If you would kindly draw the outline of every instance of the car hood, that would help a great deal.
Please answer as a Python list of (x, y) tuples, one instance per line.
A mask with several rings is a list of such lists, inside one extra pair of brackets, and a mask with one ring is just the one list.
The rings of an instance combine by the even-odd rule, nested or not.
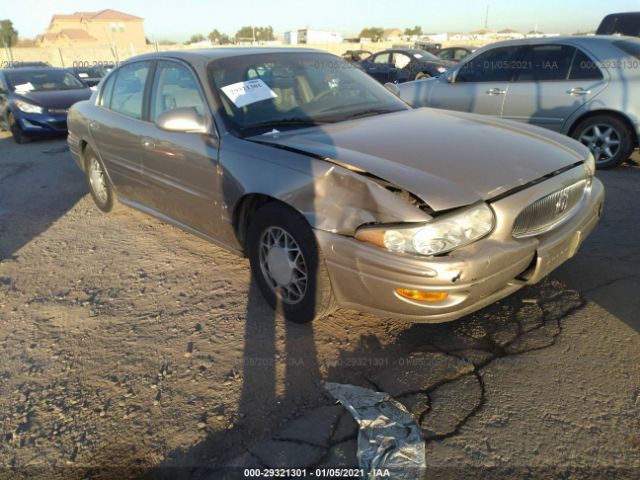
[(379, 177), (417, 195), (435, 211), (446, 210), (493, 198), (564, 168), (585, 160), (589, 150), (567, 137), (539, 128), (482, 116), (450, 111), (421, 108), (323, 126), (257, 136), (249, 139), (327, 159)]
[(88, 87), (81, 89), (67, 90), (45, 91), (19, 93), (15, 93), (14, 98), (26, 101), (48, 109), (67, 109), (76, 102), (89, 99), (92, 93)]

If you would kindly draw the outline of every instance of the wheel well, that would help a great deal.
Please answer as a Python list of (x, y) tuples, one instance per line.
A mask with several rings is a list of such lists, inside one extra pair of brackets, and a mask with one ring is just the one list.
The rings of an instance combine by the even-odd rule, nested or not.
[(85, 162), (86, 160), (84, 155), (86, 148), (88, 144), (86, 141), (82, 140), (80, 142), (80, 153), (81, 163), (84, 170), (86, 167)]
[(625, 115), (617, 111), (611, 110), (598, 110), (594, 111), (591, 111), (584, 114), (575, 120), (571, 126), (568, 133), (572, 138), (576, 128), (582, 121), (595, 116), (603, 115), (607, 115), (612, 116), (623, 122), (629, 129), (632, 133), (633, 143), (635, 147), (638, 147), (639, 143), (638, 135), (632, 123), (629, 118)]
[(252, 193), (244, 196), (238, 201), (233, 214), (233, 225), (235, 233), (239, 243), (244, 249), (246, 240), (249, 223), (253, 214), (261, 207), (268, 203), (275, 202), (284, 203), (272, 197), (262, 194)]

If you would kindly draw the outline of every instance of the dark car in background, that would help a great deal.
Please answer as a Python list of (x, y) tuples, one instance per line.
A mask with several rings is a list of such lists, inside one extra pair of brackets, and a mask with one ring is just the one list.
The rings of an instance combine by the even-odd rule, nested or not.
[(67, 113), (70, 106), (79, 101), (89, 99), (92, 92), (88, 86), (67, 70), (55, 68), (33, 67), (0, 70), (0, 129), (10, 130), (16, 143), (23, 143), (34, 137), (56, 134), (65, 134), (67, 130)]
[(445, 48), (437, 52), (436, 55), (439, 59), (450, 61), (457, 63), (475, 51), (476, 49), (475, 47), (467, 46), (457, 46)]
[(640, 12), (626, 12), (624, 13), (616, 13), (608, 15), (603, 19), (595, 34), (599, 35), (619, 35), (640, 37)]
[(79, 78), (90, 87), (96, 86), (105, 75), (111, 70), (112, 66), (104, 65), (93, 65), (91, 66), (80, 66), (74, 67), (70, 70)]
[(342, 58), (347, 61), (353, 63), (357, 63), (362, 61), (371, 56), (372, 52), (365, 50), (349, 50), (342, 54)]
[(442, 60), (427, 51), (416, 49), (391, 49), (376, 53), (360, 63), (366, 72), (382, 84), (389, 82), (400, 83), (409, 81), (438, 76), (445, 72), (453, 63), (448, 61)]

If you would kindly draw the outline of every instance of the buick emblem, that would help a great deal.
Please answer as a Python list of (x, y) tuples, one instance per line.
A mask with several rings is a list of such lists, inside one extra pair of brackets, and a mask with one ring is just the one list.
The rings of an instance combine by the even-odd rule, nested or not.
[(564, 191), (560, 196), (556, 204), (556, 215), (560, 215), (560, 214), (564, 213), (567, 208), (568, 204), (568, 194)]

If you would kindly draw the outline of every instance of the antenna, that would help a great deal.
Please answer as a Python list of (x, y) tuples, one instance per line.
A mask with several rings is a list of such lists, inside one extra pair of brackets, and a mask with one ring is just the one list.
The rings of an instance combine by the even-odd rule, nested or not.
[(488, 1), (487, 3), (484, 28), (488, 30), (488, 25), (489, 15), (490, 5)]

